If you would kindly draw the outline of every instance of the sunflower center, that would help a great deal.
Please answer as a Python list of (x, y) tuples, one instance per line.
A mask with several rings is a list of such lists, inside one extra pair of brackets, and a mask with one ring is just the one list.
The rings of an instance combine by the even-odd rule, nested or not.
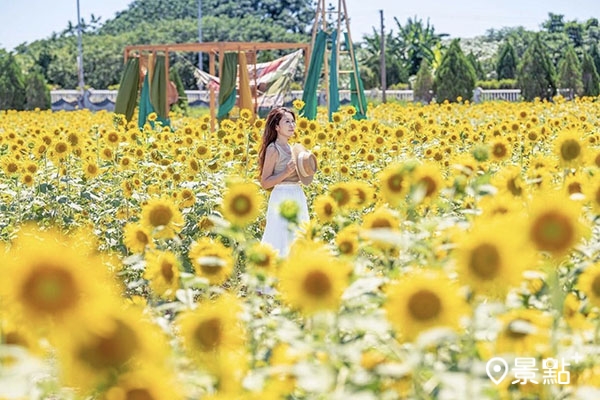
[(597, 275), (594, 279), (591, 286), (592, 290), (595, 296), (600, 297), (600, 276)]
[(371, 225), (371, 228), (375, 229), (382, 228), (392, 228), (392, 226), (389, 220), (385, 218), (378, 218), (374, 220)]
[(534, 222), (530, 231), (530, 235), (533, 241), (540, 250), (545, 251), (561, 251), (565, 250), (573, 243), (575, 234), (573, 225), (568, 217), (555, 211), (549, 211), (542, 215)]
[(304, 291), (314, 297), (321, 298), (325, 297), (329, 295), (332, 289), (332, 284), (330, 278), (324, 272), (316, 270), (318, 271), (312, 271), (308, 273), (304, 280), (303, 285)]
[(151, 395), (147, 389), (141, 388), (142, 389), (138, 388), (139, 389), (134, 389), (128, 390), (126, 395), (125, 400), (155, 400), (154, 396)]
[(22, 301), (33, 309), (49, 313), (55, 313), (63, 311), (73, 307), (79, 300), (79, 294), (73, 276), (70, 272), (59, 266), (42, 264), (36, 267), (35, 272), (28, 277), (24, 283), (22, 291)]
[(208, 351), (216, 349), (220, 344), (222, 340), (222, 324), (220, 319), (216, 318), (211, 318), (201, 322), (196, 328), (194, 337), (203, 350)]
[(222, 268), (222, 267), (223, 266), (216, 262), (203, 262), (199, 264), (203, 275), (211, 276), (213, 275), (217, 275)]
[(437, 186), (435, 181), (430, 177), (427, 176), (420, 179), (419, 182), (425, 189), (426, 191), (425, 195), (426, 197), (430, 197), (433, 193), (435, 193)]
[(412, 295), (408, 303), (408, 308), (410, 315), (416, 319), (416, 320), (425, 322), (433, 319), (440, 314), (442, 308), (440, 298), (432, 291), (426, 289), (422, 289)]
[(401, 192), (402, 190), (403, 179), (401, 175), (399, 174), (393, 174), (388, 178), (387, 182), (387, 186), (390, 191), (395, 192)]
[(173, 267), (174, 267), (172, 263), (166, 261), (161, 264), (161, 273), (166, 282), (170, 283), (173, 281), (174, 275)]
[(251, 202), (249, 198), (245, 195), (242, 194), (235, 197), (232, 203), (232, 209), (235, 214), (240, 215), (244, 215), (248, 213), (251, 209)]
[(90, 366), (97, 369), (112, 368), (118, 368), (130, 359), (139, 348), (139, 344), (134, 330), (123, 322), (116, 319), (114, 329), (110, 332), (102, 336), (98, 335), (92, 342), (80, 349), (79, 354), (79, 358)]
[(561, 146), (560, 151), (562, 159), (566, 161), (571, 161), (575, 159), (580, 155), (581, 151), (581, 147), (578, 141), (574, 139), (567, 139)]
[(516, 178), (512, 178), (507, 181), (507, 187), (510, 192), (515, 196), (520, 196), (522, 193), (522, 189), (518, 183)]
[(324, 211), (325, 215), (329, 216), (333, 215), (333, 206), (330, 204), (326, 204), (324, 207)]
[(338, 246), (342, 254), (352, 254), (353, 252), (354, 246), (352, 242), (348, 241), (344, 241), (339, 244), (339, 246)]
[(569, 184), (567, 188), (569, 195), (582, 193), (582, 188), (580, 183), (578, 182), (573, 182)]
[(495, 144), (492, 151), (493, 155), (498, 158), (502, 158), (507, 154), (507, 150), (505, 145), (503, 144)]
[(170, 208), (164, 205), (156, 205), (151, 211), (149, 215), (149, 220), (152, 226), (156, 227), (160, 226), (164, 226), (168, 225), (172, 218), (173, 214)]
[(142, 230), (137, 230), (136, 233), (136, 240), (140, 243), (144, 244), (145, 245), (149, 243), (149, 241), (148, 237), (145, 232), (141, 231)]
[(338, 205), (342, 206), (347, 204), (350, 200), (350, 196), (348, 192), (344, 189), (340, 188), (336, 188), (330, 195), (334, 198)]
[(500, 256), (496, 246), (489, 244), (481, 244), (472, 251), (469, 264), (469, 269), (479, 278), (486, 280), (494, 279), (498, 274), (500, 267)]

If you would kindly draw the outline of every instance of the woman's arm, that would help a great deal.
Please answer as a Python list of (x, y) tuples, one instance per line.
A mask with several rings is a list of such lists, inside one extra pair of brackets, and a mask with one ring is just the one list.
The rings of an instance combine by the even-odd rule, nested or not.
[(276, 185), (280, 183), (296, 169), (292, 160), (287, 165), (286, 169), (279, 174), (273, 175), (275, 167), (279, 157), (277, 150), (273, 146), (269, 146), (266, 150), (265, 159), (262, 172), (261, 179), (261, 187), (264, 189), (269, 189)]

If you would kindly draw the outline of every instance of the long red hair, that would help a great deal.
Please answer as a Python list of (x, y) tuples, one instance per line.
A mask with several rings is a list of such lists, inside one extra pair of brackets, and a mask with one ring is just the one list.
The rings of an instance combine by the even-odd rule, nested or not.
[(267, 147), (277, 139), (277, 132), (276, 128), (280, 122), (285, 113), (291, 114), (295, 122), (296, 117), (293, 111), (285, 107), (274, 107), (269, 113), (267, 117), (264, 131), (262, 136), (262, 140), (258, 156), (259, 156), (259, 179), (262, 175), (266, 151)]

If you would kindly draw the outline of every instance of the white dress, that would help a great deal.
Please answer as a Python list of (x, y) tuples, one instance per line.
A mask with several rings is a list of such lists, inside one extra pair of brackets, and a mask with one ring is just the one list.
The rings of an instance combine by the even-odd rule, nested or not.
[[(307, 201), (297, 174), (292, 174), (278, 185), (275, 185), (270, 195), (267, 210), (265, 230), (261, 242), (270, 244), (274, 249), (278, 251), (281, 257), (286, 257), (289, 253), (291, 245), (295, 238), (297, 227), (303, 223), (309, 220)], [(286, 200), (293, 200), (299, 205), (298, 216), (298, 225), (292, 224), (280, 215), (279, 208), (280, 204)], [(291, 158), (291, 150), (283, 148), (275, 143), (273, 143), (268, 146), (274, 146), (278, 152), (279, 158), (274, 169), (274, 174), (278, 174), (285, 169), (287, 164)]]

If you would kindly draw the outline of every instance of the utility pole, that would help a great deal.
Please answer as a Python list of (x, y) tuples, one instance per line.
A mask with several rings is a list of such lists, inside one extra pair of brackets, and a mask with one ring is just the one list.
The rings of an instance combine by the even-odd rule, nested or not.
[(380, 10), (381, 41), (380, 49), (381, 47), (380, 62), (381, 79), (382, 97), (382, 102), (386, 104), (386, 76), (385, 53), (385, 43), (384, 24), (383, 9)]
[(78, 48), (77, 65), (78, 63), (78, 85), (81, 92), (81, 106), (83, 106), (84, 86), (84, 77), (83, 60), (82, 37), (81, 21), (80, 12), (80, 5), (79, 0), (77, 0), (77, 18)]
[[(202, 5), (201, 7), (202, 0), (198, 0), (198, 27), (199, 43), (202, 43)], [(201, 50), (198, 54), (198, 67), (201, 71), (202, 69), (202, 52)]]

